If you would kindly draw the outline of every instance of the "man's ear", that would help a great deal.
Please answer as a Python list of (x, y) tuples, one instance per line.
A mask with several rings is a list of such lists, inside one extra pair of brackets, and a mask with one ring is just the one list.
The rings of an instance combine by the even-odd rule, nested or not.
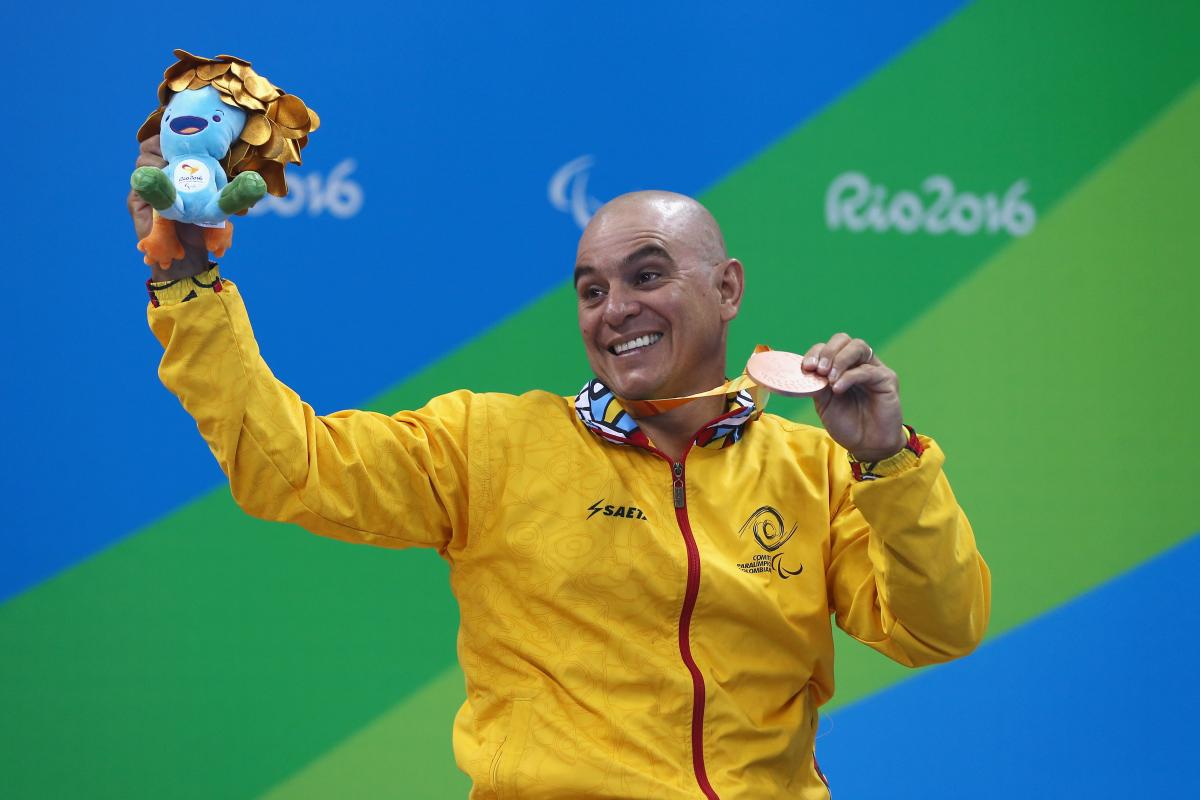
[(739, 311), (744, 289), (744, 267), (738, 259), (729, 259), (722, 264), (718, 264), (715, 268), (718, 280), (717, 287), (720, 294), (721, 321), (730, 322), (735, 318)]

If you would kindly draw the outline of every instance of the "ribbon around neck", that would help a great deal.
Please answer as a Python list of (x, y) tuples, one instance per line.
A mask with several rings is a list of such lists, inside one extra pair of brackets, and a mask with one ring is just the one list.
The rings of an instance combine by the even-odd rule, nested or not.
[[(714, 396), (734, 394), (744, 390), (748, 391), (755, 403), (756, 413), (760, 414), (764, 411), (771, 391), (751, 378), (747, 370), (743, 369), (741, 374), (712, 389), (686, 396), (648, 400), (634, 400), (616, 396), (617, 400), (626, 411), (636, 418), (656, 415), (668, 412), (695, 400)], [(755, 347), (752, 355), (772, 350), (768, 346), (760, 344)]]

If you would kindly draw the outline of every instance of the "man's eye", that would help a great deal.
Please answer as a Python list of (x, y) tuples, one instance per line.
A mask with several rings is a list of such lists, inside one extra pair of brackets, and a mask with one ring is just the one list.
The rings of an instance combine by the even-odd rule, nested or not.
[(644, 283), (659, 277), (659, 273), (655, 272), (646, 271), (639, 273), (637, 280), (638, 283)]
[(581, 297), (586, 300), (593, 300), (602, 296), (603, 292), (600, 287), (590, 286), (581, 290)]

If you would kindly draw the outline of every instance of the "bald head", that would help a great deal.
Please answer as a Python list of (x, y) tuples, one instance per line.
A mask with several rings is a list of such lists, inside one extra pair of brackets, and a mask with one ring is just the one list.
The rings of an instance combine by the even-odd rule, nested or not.
[(713, 215), (698, 201), (686, 195), (662, 190), (645, 190), (623, 194), (603, 205), (591, 219), (580, 240), (580, 250), (584, 249), (586, 241), (590, 238), (601, 237), (614, 227), (630, 225), (647, 230), (657, 230), (689, 249), (703, 262), (714, 266), (728, 258), (722, 233)]
[(742, 263), (727, 256), (721, 231), (711, 213), (693, 198), (667, 191), (642, 191), (619, 196), (599, 209), (580, 238), (574, 271), (581, 334), (595, 375), (621, 397), (643, 399), (681, 396), (710, 388), (724, 380), (726, 331), (740, 307), (744, 278)]

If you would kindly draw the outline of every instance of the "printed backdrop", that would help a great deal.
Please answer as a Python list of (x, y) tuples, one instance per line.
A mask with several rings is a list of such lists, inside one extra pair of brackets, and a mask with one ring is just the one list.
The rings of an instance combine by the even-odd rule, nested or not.
[[(292, 180), (293, 193), (242, 220), (222, 269), (243, 287), (268, 363), (319, 410), (409, 408), (450, 389), (575, 391), (587, 377), (568, 281), (579, 228), (602, 200), (636, 188), (663, 187), (697, 195), (713, 209), (748, 273), (749, 295), (729, 348), (739, 364), (758, 340), (798, 351), (842, 328), (867, 339), (901, 377), (907, 419), (949, 451), (948, 470), (995, 576), (994, 612), (988, 641), (967, 661), (911, 673), (842, 637), (836, 698), (825, 710), (817, 753), (838, 797), (1158, 797), (1200, 792), (1192, 745), (1200, 695), (1193, 680), (1200, 601), (1189, 583), (1200, 564), (1193, 455), (1200, 446), (1194, 358), (1200, 242), (1200, 5), (1001, 0), (761, 6), (729, 12), (728, 5), (345, 3), (186, 10), (38, 4), (6, 12), (10, 83), (3, 136), (8, 162), (4, 407), (3, 535), (0, 539), (0, 796), (7, 798), (463, 797), (468, 784), (452, 763), (449, 727), (464, 690), (455, 659), (456, 611), (437, 555), (351, 547), (243, 516), (190, 420), (155, 379), (158, 350), (144, 323), (143, 268), (123, 205), (140, 125), (174, 46), (202, 54), (235, 53), (318, 110), (323, 121)], [(774, 400), (772, 411), (811, 421), (805, 404)]]

